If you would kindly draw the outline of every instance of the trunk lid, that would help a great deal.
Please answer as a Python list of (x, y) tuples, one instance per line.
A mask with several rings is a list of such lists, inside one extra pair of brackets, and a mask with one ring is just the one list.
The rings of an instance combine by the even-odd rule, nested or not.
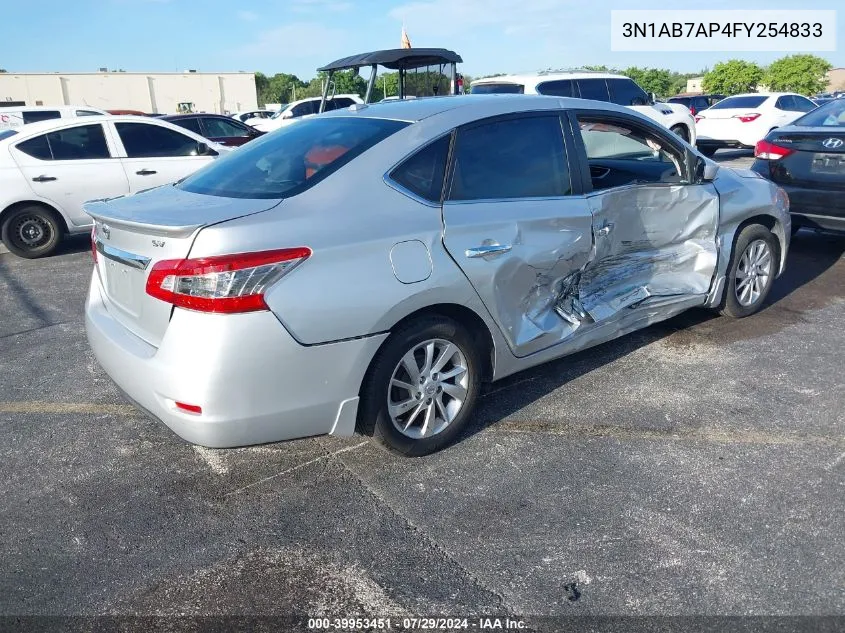
[(84, 210), (95, 219), (96, 270), (100, 280), (106, 306), (112, 316), (126, 328), (150, 344), (158, 347), (169, 323), (172, 305), (146, 294), (146, 282), (153, 265), (162, 260), (187, 258), (197, 233), (204, 227), (271, 209), (280, 203), (280, 199), (240, 199), (219, 197), (187, 192), (171, 185), (167, 185), (130, 196), (86, 203)]
[(811, 127), (789, 126), (774, 130), (768, 138), (770, 142), (799, 151), (819, 152), (826, 154), (845, 154), (845, 127)]
[(794, 150), (793, 153), (777, 161), (770, 161), (770, 177), (773, 181), (786, 186), (799, 186), (819, 189), (841, 191), (845, 190), (845, 127), (813, 127), (790, 126), (774, 130), (766, 139), (777, 145)]

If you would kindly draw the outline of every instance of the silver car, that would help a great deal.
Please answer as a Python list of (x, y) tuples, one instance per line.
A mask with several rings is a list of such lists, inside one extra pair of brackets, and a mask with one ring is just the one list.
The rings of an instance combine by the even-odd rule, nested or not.
[(96, 263), (86, 307), (87, 337), (102, 367), (131, 399), (186, 440), (209, 447), (232, 447), (324, 434), (347, 436), (358, 430), (409, 456), (431, 453), (454, 441), (468, 424), (482, 384), (623, 335), (697, 306), (737, 318), (757, 312), (784, 266), (790, 237), (788, 201), (782, 190), (751, 172), (720, 168), (665, 129), (626, 108), (599, 102), (554, 97), (498, 95), (436, 98), (358, 106), (317, 116), (258, 139), (176, 184), (85, 207), (94, 218), (93, 252)]

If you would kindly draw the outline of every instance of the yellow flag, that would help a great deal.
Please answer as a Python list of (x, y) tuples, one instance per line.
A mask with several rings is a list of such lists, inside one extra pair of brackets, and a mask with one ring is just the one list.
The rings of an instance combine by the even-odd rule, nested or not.
[(405, 30), (404, 25), (402, 29), (401, 40), (401, 48), (406, 49), (411, 49), (411, 43), (407, 34)]

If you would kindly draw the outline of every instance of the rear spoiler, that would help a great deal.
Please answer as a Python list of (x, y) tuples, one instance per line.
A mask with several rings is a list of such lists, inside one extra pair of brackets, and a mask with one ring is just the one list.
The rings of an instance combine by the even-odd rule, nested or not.
[(120, 228), (151, 235), (179, 238), (188, 237), (196, 231), (206, 225), (206, 223), (179, 224), (148, 223), (121, 217), (108, 203), (110, 199), (88, 201), (83, 206), (84, 211), (96, 221)]

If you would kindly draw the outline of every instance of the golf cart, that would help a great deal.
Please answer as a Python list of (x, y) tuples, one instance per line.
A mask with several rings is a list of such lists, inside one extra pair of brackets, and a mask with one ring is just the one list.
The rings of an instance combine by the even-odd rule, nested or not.
[(318, 72), (327, 72), (327, 79), (324, 86), (319, 112), (324, 112), (327, 99), (331, 99), (334, 93), (333, 74), (340, 71), (353, 70), (358, 74), (361, 68), (369, 66), (371, 71), (363, 103), (370, 103), (377, 76), (378, 65), (399, 73), (398, 79), (399, 99), (414, 97), (435, 96), (451, 94), (460, 94), (462, 90), (462, 78), (457, 72), (457, 63), (463, 63), (462, 58), (454, 51), (438, 48), (399, 48), (359, 54), (337, 60), (318, 69)]

